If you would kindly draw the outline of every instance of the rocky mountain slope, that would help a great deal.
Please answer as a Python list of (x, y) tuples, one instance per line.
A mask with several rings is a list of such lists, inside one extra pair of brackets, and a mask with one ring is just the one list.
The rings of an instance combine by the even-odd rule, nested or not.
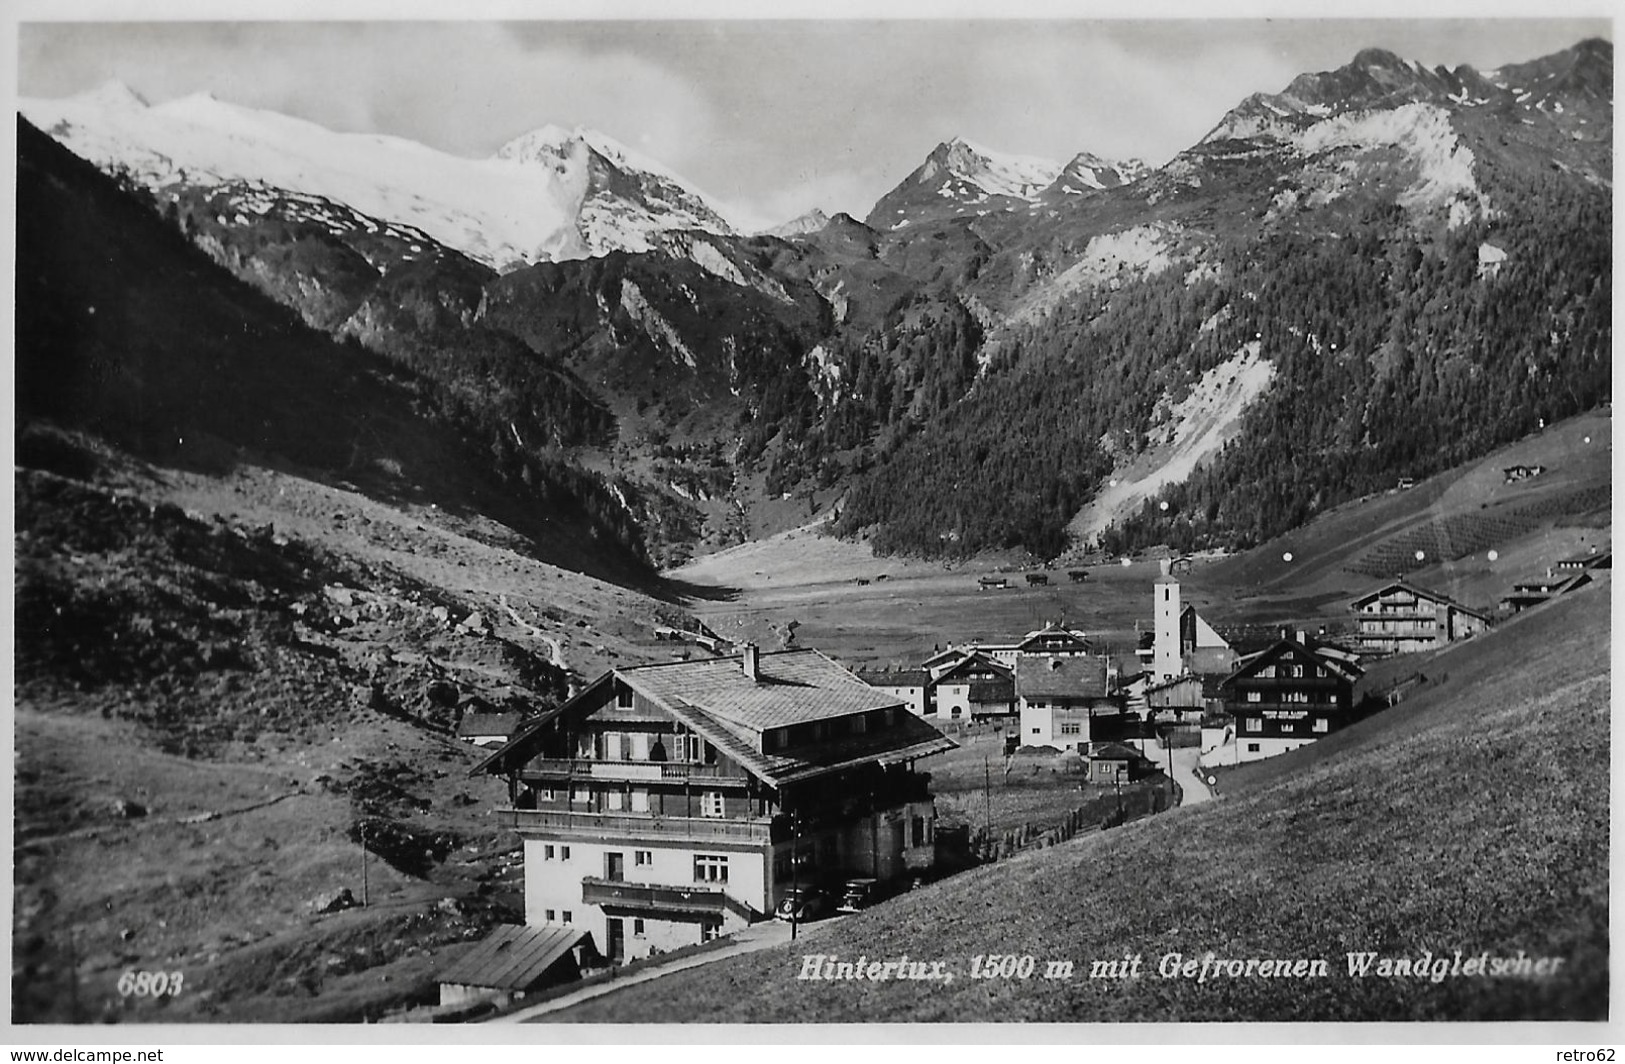
[[(466, 779), (476, 755), (453, 732), (468, 712), (536, 712), (618, 659), (657, 657), (653, 626), (684, 623), (681, 610), (626, 585), (666, 592), (575, 491), (591, 485), (547, 477), (541, 465), (502, 473), (435, 403), (421, 379), (356, 346), (338, 345), (223, 271), (105, 176), (26, 125), (19, 129), (15, 627), (16, 838), (12, 1016), (15, 1022), (360, 1021), (432, 994), (436, 956), (519, 916), (516, 856), (485, 815), (495, 797)], [(120, 975), (136, 971), (180, 973), (177, 993), (157, 998), (120, 995)]]
[[(439, 384), (503, 463), (539, 460), (607, 476), (652, 558), (664, 563), (798, 523), (844, 496), (838, 529), (887, 549), (941, 555), (1012, 547), (1047, 556), (1095, 545), (1243, 545), (1277, 533), (1342, 498), (1476, 454), (1607, 394), (1612, 45), (1590, 40), (1559, 54), (1489, 72), (1432, 70), (1377, 50), (1236, 105), (1202, 140), (1155, 170), (1081, 154), (1064, 166), (953, 141), (936, 147), (867, 217), (809, 220), (756, 236), (738, 236), (683, 183), (590, 133), (541, 130), (482, 162), (437, 157), (422, 173), (470, 175), (459, 189), (495, 210), (523, 188), (545, 201), (520, 229), (436, 193), (406, 211), (395, 176), (427, 150), (388, 139), (331, 135), (289, 120), (197, 99), (149, 107), (121, 96), (24, 106), (57, 135), (117, 173), (216, 261), (337, 339), (353, 339)], [(1271, 367), (1210, 447), (1175, 446), (1159, 461), (1189, 394), (1244, 356)], [(272, 166), (248, 131), (270, 143), (302, 145)], [(1105, 507), (1096, 499), (1114, 481), (1141, 484)]]
[(399, 138), (333, 132), (315, 124), (272, 112), (237, 106), (202, 93), (151, 106), (120, 83), (111, 82), (91, 93), (62, 100), (22, 100), (21, 113), (86, 159), (139, 185), (161, 201), (212, 189), (230, 193), (218, 202), (223, 216), (246, 222), (275, 208), (286, 218), (321, 222), (334, 234), (356, 226), (372, 231), (392, 229), (424, 237), (499, 270), (538, 261), (599, 255), (612, 250), (649, 251), (660, 233), (685, 227), (728, 233), (732, 228), (699, 194), (669, 172), (596, 131), (545, 126), (515, 138), (487, 159), (461, 159)]

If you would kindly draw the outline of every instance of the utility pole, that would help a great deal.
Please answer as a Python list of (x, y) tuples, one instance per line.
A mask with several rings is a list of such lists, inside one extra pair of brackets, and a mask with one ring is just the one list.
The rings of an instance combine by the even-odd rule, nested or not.
[(75, 928), (70, 924), (68, 929), (69, 957), (69, 979), (70, 1007), (69, 1016), (70, 1022), (76, 1023), (81, 1022), (78, 987), (79, 980), (78, 963)]
[(984, 801), (987, 839), (991, 845), (991, 825), (990, 768), (988, 758), (984, 753)]
[(367, 907), (369, 902), (368, 871), (366, 833), (366, 822), (363, 818), (359, 826), (359, 834), (361, 846), (361, 864), (363, 892), (362, 906)]
[(874, 786), (871, 782), (870, 791), (870, 809), (869, 816), (871, 824), (871, 860), (872, 875), (877, 881), (880, 877), (879, 848), (879, 834), (878, 830), (879, 820), (878, 802)]
[(798, 812), (791, 812), (792, 840), (791, 860), (792, 868), (791, 903), (791, 942), (797, 939), (797, 927), (799, 907), (801, 903), (799, 892), (799, 856), (800, 820)]
[(1169, 808), (1173, 806), (1173, 782), (1174, 778), (1172, 764), (1172, 732), (1168, 732), (1164, 737), (1168, 768), (1168, 786)]

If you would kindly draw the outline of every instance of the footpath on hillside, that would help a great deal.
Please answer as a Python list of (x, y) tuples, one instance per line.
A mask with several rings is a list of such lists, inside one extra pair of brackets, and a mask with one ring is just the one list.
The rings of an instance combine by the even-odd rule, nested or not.
[(1176, 748), (1170, 753), (1174, 776), (1182, 791), (1181, 806), (1187, 806), (1209, 801), (1213, 796), (1201, 776), (1197, 767), (1199, 749), (1193, 746)]

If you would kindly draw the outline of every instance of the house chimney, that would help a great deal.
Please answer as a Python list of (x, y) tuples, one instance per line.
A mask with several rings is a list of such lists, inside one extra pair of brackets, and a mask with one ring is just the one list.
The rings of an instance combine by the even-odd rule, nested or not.
[(1296, 637), (1298, 643), (1307, 646), (1308, 640), (1306, 631), (1302, 630), (1297, 630)]
[(760, 678), (759, 659), (759, 649), (754, 643), (746, 643), (743, 647), (743, 656), (742, 661), (744, 674), (751, 682), (759, 682)]

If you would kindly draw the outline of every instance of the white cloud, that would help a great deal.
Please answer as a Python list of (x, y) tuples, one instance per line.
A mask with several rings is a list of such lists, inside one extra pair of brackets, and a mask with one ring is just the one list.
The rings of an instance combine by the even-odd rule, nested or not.
[(796, 183), (753, 196), (719, 200), (726, 215), (747, 231), (758, 231), (777, 226), (806, 214), (816, 208), (830, 215), (845, 212), (861, 220), (879, 197), (896, 184), (898, 178), (854, 171), (802, 173)]
[(139, 27), (75, 26), (34, 27), (23, 36), (23, 91), (46, 96), (76, 91), (115, 75), (155, 102), (207, 89), (235, 103), (287, 112), (338, 130), (388, 132), (463, 155), (486, 155), (511, 137), (548, 123), (594, 127), (680, 169), (679, 157), (712, 134), (711, 108), (703, 95), (657, 62), (626, 51), (593, 53), (562, 36), (559, 44), (527, 44), (501, 23), (172, 24)]

